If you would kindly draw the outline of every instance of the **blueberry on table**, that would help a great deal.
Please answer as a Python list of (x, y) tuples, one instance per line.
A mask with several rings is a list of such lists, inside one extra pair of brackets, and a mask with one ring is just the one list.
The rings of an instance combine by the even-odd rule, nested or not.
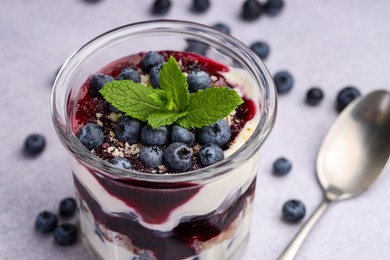
[(77, 136), (82, 144), (89, 150), (91, 150), (97, 148), (101, 146), (104, 140), (104, 134), (102, 128), (96, 124), (90, 123), (88, 123), (81, 128)]
[(149, 125), (146, 125), (142, 128), (141, 133), (141, 140), (144, 145), (151, 146), (157, 145), (159, 146), (163, 145), (168, 144), (169, 138), (169, 131), (167, 127), (165, 126), (161, 126), (154, 129)]
[(163, 56), (160, 54), (154, 51), (149, 51), (151, 52), (146, 53), (144, 57), (142, 59), (140, 64), (142, 69), (146, 72), (149, 73), (150, 70), (155, 66), (164, 62), (165, 61)]
[(343, 88), (337, 95), (336, 103), (337, 109), (340, 112), (350, 103), (356, 98), (360, 96), (362, 96), (361, 95), (360, 91), (356, 88), (352, 86), (350, 86)]
[(121, 116), (116, 123), (115, 128), (115, 132), (116, 136), (120, 141), (130, 143), (128, 144), (133, 144), (138, 142), (140, 137), (140, 133), (142, 128), (142, 124), (139, 120), (132, 118), (128, 116)]
[(153, 4), (151, 12), (156, 15), (163, 15), (167, 14), (170, 9), (171, 5), (171, 1), (169, 0), (156, 0)]
[(53, 235), (55, 242), (61, 246), (69, 246), (74, 244), (77, 240), (78, 235), (78, 231), (76, 227), (72, 224), (63, 224), (59, 226), (54, 230)]
[(246, 0), (243, 5), (242, 7), (242, 11), (241, 15), (242, 19), (249, 21), (255, 20), (256, 19), (260, 17), (260, 16), (263, 12), (263, 7), (259, 1), (255, 0)]
[(84, 2), (93, 4), (98, 3), (104, 1), (102, 0), (84, 0)]
[(44, 136), (43, 136), (39, 134), (30, 134), (26, 139), (24, 145), (24, 151), (29, 155), (37, 155), (43, 151), (45, 147), (46, 143)]
[(156, 168), (162, 164), (163, 156), (163, 151), (157, 146), (143, 146), (140, 152), (140, 159), (143, 164), (148, 167), (155, 168)]
[(321, 89), (317, 87), (313, 87), (308, 90), (306, 94), (306, 103), (313, 106), (318, 105), (324, 97), (324, 93), (323, 93), (322, 89)]
[(211, 79), (209, 75), (205, 71), (199, 70), (194, 70), (190, 72), (187, 77), (188, 89), (190, 93), (193, 93), (199, 90), (203, 90), (211, 87)]
[(201, 147), (199, 151), (199, 156), (201, 165), (204, 167), (214, 164), (224, 159), (224, 154), (222, 149), (217, 145), (213, 143), (208, 143)]
[(152, 68), (149, 73), (150, 84), (154, 87), (156, 88), (160, 88), (160, 73), (163, 66), (163, 63), (161, 63), (153, 67)]
[(270, 51), (270, 47), (269, 46), (266, 42), (261, 41), (257, 41), (252, 44), (251, 45), (250, 47), (257, 55), (259, 57), (262, 59), (266, 59), (268, 56)]
[(274, 161), (273, 166), (273, 173), (278, 176), (283, 176), (287, 174), (292, 168), (292, 163), (287, 159), (283, 157), (281, 157)]
[(229, 26), (223, 23), (217, 23), (212, 26), (212, 27), (218, 30), (227, 34), (230, 34), (231, 32), (231, 30)]
[(195, 140), (195, 134), (187, 129), (179, 126), (177, 125), (173, 125), (171, 129), (171, 141), (174, 142), (179, 142), (184, 143), (189, 146), (191, 146), (194, 144)]
[(279, 14), (283, 8), (284, 7), (284, 3), (283, 0), (269, 0), (265, 3), (264, 8), (264, 12), (269, 15), (271, 16), (275, 16)]
[(187, 52), (196, 53), (200, 55), (205, 56), (209, 47), (209, 45), (207, 44), (194, 39), (187, 39), (188, 46), (185, 48), (185, 52)]
[(103, 88), (105, 84), (115, 79), (111, 76), (102, 74), (95, 74), (91, 76), (89, 83), (89, 91), (93, 96), (97, 96), (99, 94), (99, 90)]
[(210, 6), (210, 1), (208, 0), (193, 0), (192, 9), (193, 12), (199, 13), (203, 13), (208, 10), (208, 9)]
[(287, 201), (283, 206), (282, 211), (283, 218), (288, 222), (293, 223), (294, 223), (298, 222), (304, 218), (306, 212), (304, 204), (300, 201), (295, 199)]
[(277, 90), (278, 94), (284, 94), (288, 92), (292, 89), (294, 82), (292, 75), (289, 72), (285, 71), (281, 71), (277, 73), (276, 73), (273, 78), (274, 80), (275, 86)]
[(199, 141), (203, 144), (212, 143), (214, 143), (220, 146), (220, 147), (224, 147), (229, 141), (231, 136), (231, 130), (229, 126), (225, 120), (221, 119), (214, 123), (209, 126), (206, 126), (201, 128), (196, 131), (196, 136)]
[(164, 163), (169, 169), (174, 171), (175, 172), (184, 172), (189, 171), (191, 167), (193, 162), (193, 155), (191, 150), (187, 145), (183, 143), (176, 142), (171, 144), (163, 151), (163, 159)]
[(116, 80), (129, 80), (133, 81), (137, 83), (140, 83), (141, 81), (141, 77), (139, 72), (130, 68), (124, 68), (116, 78)]
[(121, 157), (115, 157), (110, 160), (109, 159), (109, 164), (110, 163), (119, 168), (131, 170), (132, 168), (132, 166), (129, 160), (125, 158)]
[(48, 211), (44, 211), (40, 213), (39, 213), (36, 219), (35, 226), (38, 231), (42, 233), (48, 233), (54, 230), (56, 227), (58, 223), (58, 219), (56, 215)]
[(71, 217), (75, 214), (77, 206), (76, 200), (73, 198), (69, 197), (62, 200), (61, 201), (59, 207), (59, 213), (61, 217), (66, 217), (64, 218)]

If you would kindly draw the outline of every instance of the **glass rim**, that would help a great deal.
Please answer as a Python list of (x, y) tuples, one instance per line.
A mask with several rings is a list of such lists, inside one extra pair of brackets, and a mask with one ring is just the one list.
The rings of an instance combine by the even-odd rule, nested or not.
[[(272, 77), (260, 58), (243, 43), (234, 37), (202, 24), (178, 20), (152, 20), (124, 25), (103, 33), (89, 41), (71, 55), (63, 65), (57, 75), (53, 85), (51, 100), (51, 115), (55, 130), (60, 140), (71, 155), (89, 169), (100, 173), (112, 179), (123, 180), (132, 180), (148, 182), (170, 183), (203, 181), (216, 178), (230, 171), (236, 166), (241, 164), (256, 154), (270, 133), (276, 120), (277, 96)], [(159, 30), (166, 33), (173, 29), (175, 33), (210, 41), (220, 41), (219, 44), (233, 52), (242, 59), (246, 60), (245, 64), (249, 67), (258, 87), (264, 85), (259, 106), (260, 120), (250, 138), (235, 152), (221, 161), (208, 167), (181, 173), (153, 174), (118, 168), (100, 158), (84, 147), (73, 132), (67, 109), (69, 95), (62, 97), (57, 96), (58, 89), (68, 87), (64, 84), (65, 78), (77, 70), (81, 57), (87, 53), (99, 50), (105, 43), (113, 41), (112, 37), (116, 35), (119, 37), (113, 39), (120, 39), (119, 35), (125, 32), (128, 37), (141, 34), (147, 36), (151, 28), (154, 33)], [(60, 99), (65, 99), (64, 107), (58, 107)], [(59, 118), (63, 118), (64, 124)]]

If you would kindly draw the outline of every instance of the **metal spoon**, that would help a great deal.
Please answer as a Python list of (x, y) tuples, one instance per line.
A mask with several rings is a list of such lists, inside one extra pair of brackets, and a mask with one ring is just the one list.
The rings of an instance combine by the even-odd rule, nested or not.
[(283, 252), (278, 259), (283, 260), (293, 259), (301, 246), (304, 240), (311, 230), (328, 207), (332, 201), (341, 200), (351, 198), (361, 193), (370, 187), (373, 182), (379, 177), (385, 168), (390, 155), (390, 92), (382, 90), (371, 93), (354, 101), (341, 113), (327, 135), (320, 149), (317, 159), (317, 176), (323, 190), (324, 198), (316, 210)]

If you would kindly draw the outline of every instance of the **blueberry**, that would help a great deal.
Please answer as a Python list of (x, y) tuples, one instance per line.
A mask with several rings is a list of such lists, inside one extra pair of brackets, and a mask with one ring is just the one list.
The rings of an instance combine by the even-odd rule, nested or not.
[(268, 57), (270, 50), (269, 45), (265, 42), (261, 41), (257, 41), (252, 44), (251, 45), (250, 47), (257, 55), (259, 57), (262, 59), (266, 59)]
[(199, 90), (203, 90), (207, 88), (211, 87), (211, 79), (209, 75), (205, 72), (201, 70), (194, 70), (190, 72), (187, 77), (188, 88), (190, 93), (193, 93)]
[(121, 72), (116, 78), (116, 80), (129, 80), (133, 81), (137, 83), (140, 83), (141, 81), (141, 77), (139, 72), (130, 68), (123, 68)]
[(292, 75), (289, 72), (285, 71), (281, 71), (277, 73), (273, 77), (278, 94), (283, 94), (288, 92), (292, 89), (294, 82)]
[(230, 34), (231, 32), (230, 27), (223, 23), (217, 23), (212, 26), (212, 27), (218, 30), (227, 34)]
[(100, 74), (95, 74), (91, 76), (89, 83), (89, 91), (93, 96), (97, 96), (99, 94), (99, 90), (103, 88), (104, 85), (113, 80), (114, 80), (114, 78), (108, 75)]
[(212, 143), (214, 143), (220, 146), (220, 147), (224, 147), (229, 141), (231, 136), (231, 130), (229, 126), (225, 120), (222, 119), (214, 123), (209, 126), (206, 126), (201, 128), (196, 131), (196, 136), (199, 141), (203, 144)]
[(171, 1), (169, 0), (156, 0), (153, 4), (152, 9), (152, 13), (156, 15), (163, 15), (167, 14), (170, 9), (171, 5)]
[(199, 156), (201, 165), (204, 167), (211, 165), (224, 159), (224, 154), (222, 149), (217, 145), (213, 143), (209, 143), (203, 146), (202, 146), (200, 150), (199, 151)]
[(155, 168), (161, 165), (162, 164), (163, 156), (163, 151), (157, 146), (145, 146), (141, 149), (140, 154), (140, 159), (143, 164), (148, 167)]
[(116, 123), (115, 128), (115, 132), (116, 136), (120, 141), (130, 143), (128, 144), (133, 144), (138, 142), (140, 137), (140, 133), (142, 128), (142, 124), (139, 120), (131, 118), (132, 117), (126, 116), (121, 116)]
[(306, 94), (306, 103), (313, 106), (318, 105), (323, 98), (324, 98), (324, 94), (322, 90), (323, 89), (321, 89), (317, 87), (313, 87), (308, 90)]
[(30, 134), (26, 139), (24, 143), (24, 151), (29, 155), (37, 155), (43, 151), (45, 147), (46, 143), (44, 136), (43, 136), (39, 134)]
[(287, 174), (291, 169), (292, 167), (292, 163), (287, 159), (283, 157), (281, 157), (274, 161), (273, 166), (273, 171), (275, 175), (279, 176), (283, 176)]
[(193, 155), (191, 150), (186, 144), (177, 142), (175, 142), (171, 144), (164, 150), (163, 155), (163, 160), (165, 165), (170, 169), (176, 172), (184, 172), (189, 171), (192, 165), (192, 159)]
[(264, 8), (264, 12), (269, 15), (272, 16), (278, 15), (281, 11), (283, 8), (284, 4), (283, 0), (269, 0), (265, 3)]
[(82, 144), (89, 150), (91, 150), (97, 148), (102, 145), (102, 144), (104, 140), (104, 134), (102, 128), (97, 125), (98, 124), (88, 123), (81, 128), (77, 136)]
[(141, 139), (143, 144), (148, 146), (152, 146), (157, 145), (159, 146), (167, 144), (169, 140), (169, 131), (167, 127), (165, 126), (161, 126), (154, 129), (149, 125), (146, 125), (142, 128), (141, 133)]
[(59, 212), (60, 216), (65, 217), (69, 217), (73, 216), (76, 211), (77, 206), (76, 201), (74, 198), (71, 198), (69, 197), (62, 200), (61, 200), (59, 208)]
[(78, 233), (77, 227), (72, 224), (62, 224), (55, 229), (53, 233), (54, 238), (55, 242), (61, 246), (69, 246), (75, 243), (77, 239)]
[(58, 219), (56, 215), (48, 211), (44, 211), (40, 213), (39, 213), (36, 219), (35, 226), (37, 230), (43, 233), (48, 233), (54, 230), (56, 227), (58, 223)]
[(186, 52), (196, 53), (200, 55), (205, 56), (209, 47), (209, 45), (203, 42), (193, 39), (188, 39), (186, 40), (188, 44), (188, 45), (185, 49)]
[(162, 68), (163, 64), (164, 63), (162, 63), (155, 66), (151, 69), (149, 73), (150, 83), (153, 87), (158, 88), (160, 88), (160, 72)]
[(109, 163), (113, 164), (113, 165), (123, 169), (126, 169), (131, 170), (132, 168), (132, 166), (129, 160), (125, 158), (121, 157), (115, 157), (110, 160), (109, 159)]
[(208, 0), (193, 0), (192, 11), (193, 11), (197, 13), (203, 13), (208, 10), (208, 9), (210, 6), (210, 1)]
[(179, 142), (184, 143), (189, 146), (191, 146), (194, 144), (195, 140), (195, 134), (187, 129), (179, 126), (177, 125), (173, 125), (171, 129), (171, 141), (174, 142)]
[(84, 0), (84, 2), (94, 4), (104, 1), (102, 0)]
[(164, 62), (164, 57), (158, 53), (154, 51), (152, 51), (147, 53), (146, 53), (142, 60), (141, 61), (141, 67), (145, 72), (149, 73), (150, 70), (155, 66)]
[(118, 114), (119, 113), (121, 113), (121, 111), (114, 106), (110, 104), (109, 107), (110, 111), (111, 111)]
[(246, 0), (243, 5), (242, 7), (242, 11), (241, 15), (242, 19), (249, 21), (255, 20), (256, 19), (260, 17), (260, 16), (263, 12), (263, 7), (259, 1), (255, 0)]
[(283, 218), (287, 221), (293, 223), (300, 222), (298, 221), (302, 220), (305, 215), (305, 207), (303, 203), (301, 201), (293, 199), (286, 202), (285, 203), (283, 206), (282, 210)]
[(360, 96), (362, 96), (361, 95), (360, 91), (356, 88), (352, 86), (350, 86), (343, 88), (337, 95), (336, 103), (337, 105), (337, 110), (340, 112), (350, 103), (356, 98)]

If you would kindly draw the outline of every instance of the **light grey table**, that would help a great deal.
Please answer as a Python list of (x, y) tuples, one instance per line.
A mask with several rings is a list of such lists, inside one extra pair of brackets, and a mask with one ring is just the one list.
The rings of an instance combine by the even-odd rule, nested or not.
[[(390, 90), (390, 22), (389, 18), (390, 2), (386, 0), (367, 1), (359, 0), (289, 0), (280, 16), (272, 18), (265, 16), (252, 23), (243, 22), (238, 17), (242, 1), (233, 0), (213, 1), (211, 9), (205, 15), (196, 15), (189, 12), (190, 1), (174, 1), (170, 14), (164, 18), (198, 21), (211, 25), (216, 22), (225, 22), (231, 26), (232, 34), (248, 45), (256, 40), (265, 40), (271, 45), (271, 53), (265, 63), (272, 73), (285, 68), (294, 75), (295, 83), (294, 89), (287, 95), (280, 97), (278, 118), (273, 132), (264, 147), (261, 167), (259, 174), (251, 239), (242, 260), (263, 259), (275, 259), (299, 228), (301, 224), (291, 225), (281, 222), (281, 206), (287, 199), (296, 198), (305, 202), (308, 215), (313, 212), (322, 197), (315, 175), (315, 162), (317, 151), (328, 129), (337, 116), (334, 108), (336, 92), (348, 84), (356, 85), (364, 94), (378, 88)], [(34, 223), (37, 213), (45, 209), (56, 211), (61, 198), (73, 194), (73, 185), (65, 151), (57, 138), (51, 123), (49, 109), (51, 85), (55, 72), (70, 54), (93, 37), (115, 27), (134, 22), (155, 18), (148, 13), (152, 1), (106, 0), (98, 4), (86, 4), (80, 0), (57, 1), (41, 0), (30, 1), (12, 0), (0, 0), (0, 7), (0, 196), (0, 259), (94, 259), (80, 243), (70, 248), (62, 248), (55, 245), (51, 237), (38, 235), (34, 230)], [(377, 184), (364, 195), (354, 199), (333, 205), (316, 227), (300, 251), (297, 259), (389, 259), (390, 251), (390, 179), (389, 170)], [(25, 137), (32, 132), (43, 133), (47, 139), (47, 147), (43, 154), (34, 159), (25, 158), (21, 152)], [(291, 174), (282, 178), (277, 178), (271, 174), (272, 161), (282, 155), (291, 159), (294, 165)], [(326, 97), (318, 107), (308, 107), (304, 102), (305, 92), (313, 85), (321, 86), (325, 92)]]

